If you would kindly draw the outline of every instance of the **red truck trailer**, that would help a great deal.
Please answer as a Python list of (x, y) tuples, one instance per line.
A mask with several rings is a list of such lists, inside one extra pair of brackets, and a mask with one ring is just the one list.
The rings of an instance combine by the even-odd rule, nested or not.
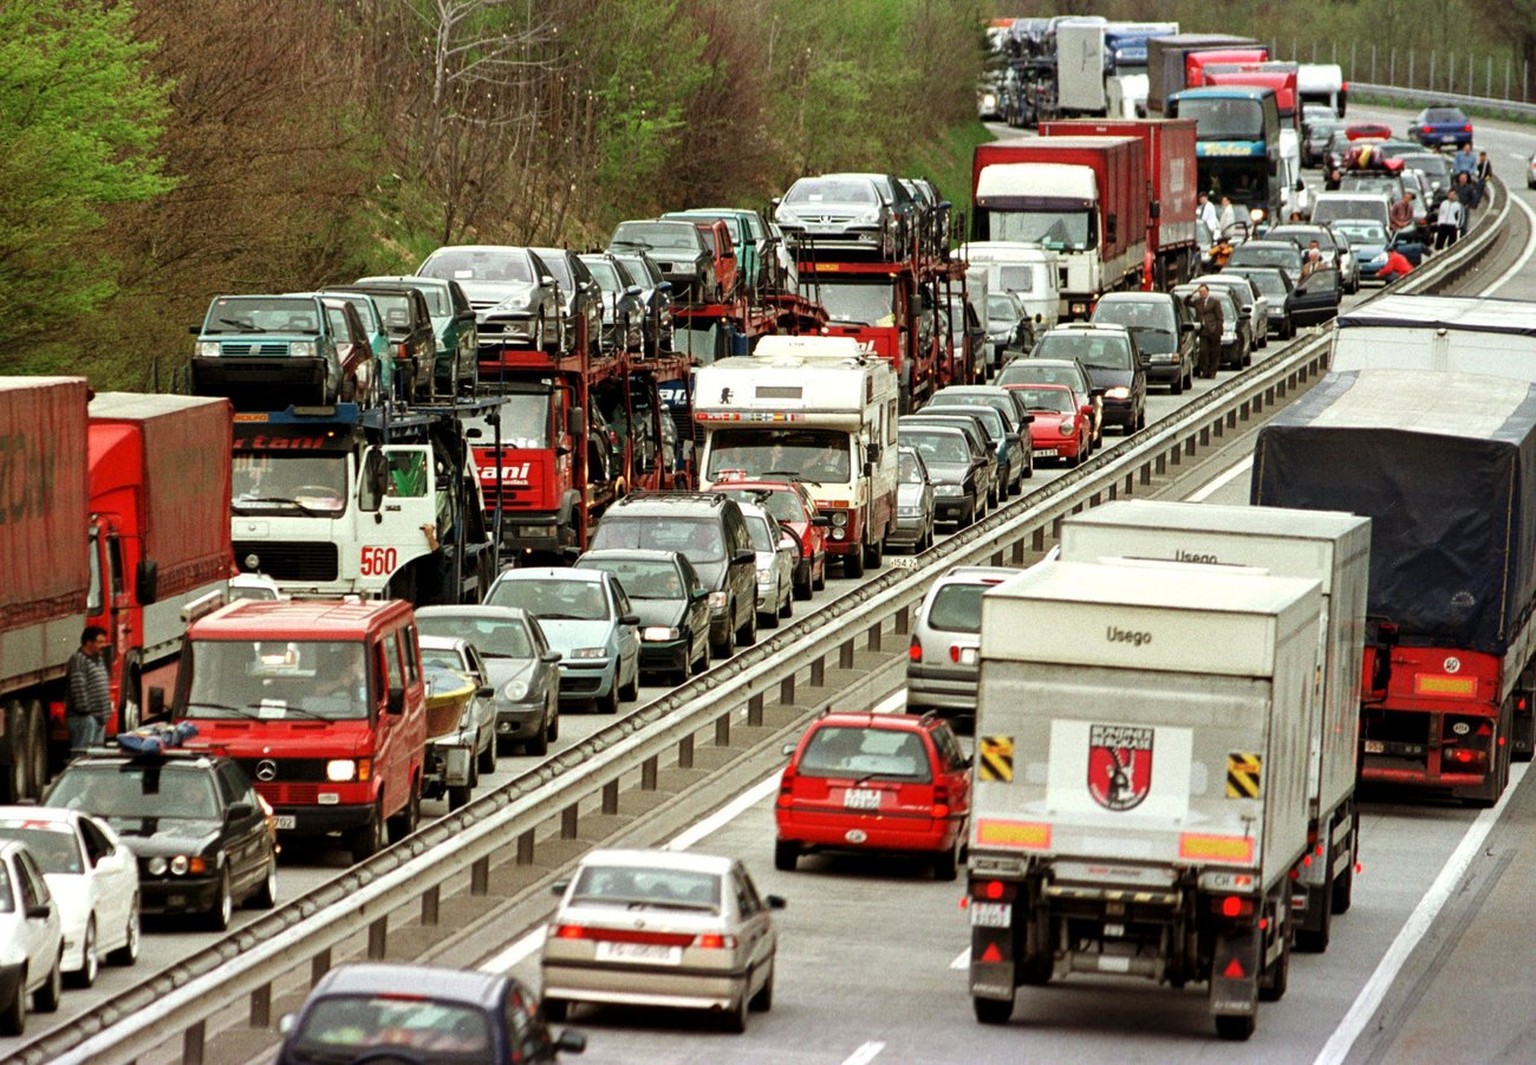
[[(1167, 97), (1186, 88), (1204, 84), (1198, 73), (1202, 59), (1191, 66), (1190, 57), (1198, 53), (1225, 53), (1239, 58), (1224, 61), (1266, 60), (1269, 55), (1256, 39), (1222, 34), (1179, 34), (1147, 40), (1148, 84), (1147, 108), (1151, 114), (1162, 114)], [(1196, 80), (1189, 80), (1193, 70)], [(1264, 53), (1255, 56), (1255, 51)]]
[(1199, 266), (1199, 245), (1196, 230), (1198, 195), (1196, 156), (1196, 123), (1192, 120), (1142, 120), (1086, 119), (1042, 122), (1038, 132), (1045, 137), (1079, 135), (1136, 137), (1143, 141), (1146, 165), (1146, 182), (1151, 196), (1147, 208), (1147, 252), (1143, 273), (1143, 288), (1166, 290), (1194, 276)]
[(1347, 511), (1371, 518), (1370, 578), (1362, 648), (1361, 779), (1449, 793), (1477, 807), (1496, 803), (1508, 779), (1518, 709), (1532, 694), (1531, 666), (1536, 657), (1536, 533), (1536, 384), (1475, 374), (1363, 369), (1333, 374), (1260, 431), (1254, 459), (1250, 501), (1256, 505)]
[(973, 155), (972, 241), (1033, 241), (1057, 252), (1063, 273), (1060, 320), (1087, 318), (1101, 293), (1140, 286), (1147, 249), (1147, 208), (1145, 147), (1140, 137), (1057, 136), (1000, 141), (977, 146)]
[(48, 775), (48, 704), (62, 698), (65, 668), (87, 621), (87, 598), (93, 582), (83, 541), (89, 504), (87, 388), (84, 378), (0, 378), (0, 532), (6, 545), (0, 553), (0, 725), (0, 786), (7, 802), (39, 795)]

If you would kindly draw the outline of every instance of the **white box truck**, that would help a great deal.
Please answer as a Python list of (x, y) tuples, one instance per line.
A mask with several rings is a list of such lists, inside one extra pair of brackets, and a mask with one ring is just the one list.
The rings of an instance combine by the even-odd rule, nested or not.
[(1480, 374), (1528, 382), (1536, 381), (1536, 302), (1480, 297), (1385, 295), (1338, 316), (1330, 369), (1341, 372), (1368, 369), (1439, 371)]
[(1279, 999), (1287, 987), (1292, 927), (1290, 875), (1307, 850), (1308, 741), (1312, 728), (1321, 592), (1318, 581), (1260, 575), (1248, 569), (1153, 562), (1040, 564), (983, 595), (975, 768), (969, 843), (970, 992), (981, 1023), (1006, 1023), (1018, 988), (1077, 973), (1135, 975), (1177, 988), (1206, 981), (1218, 1035), (1246, 1040), (1254, 1030), (1258, 999)]
[(1320, 632), (1319, 712), (1315, 715), (1308, 772), (1309, 850), (1292, 885), (1296, 948), (1316, 952), (1327, 950), (1333, 916), (1349, 909), (1358, 850), (1358, 812), (1354, 798), (1358, 772), (1361, 662), (1369, 575), (1370, 519), (1346, 513), (1124, 499), (1070, 517), (1061, 528), (1060, 559), (1087, 562), (1114, 556), (1262, 568), (1272, 575), (1320, 580), (1323, 607)]

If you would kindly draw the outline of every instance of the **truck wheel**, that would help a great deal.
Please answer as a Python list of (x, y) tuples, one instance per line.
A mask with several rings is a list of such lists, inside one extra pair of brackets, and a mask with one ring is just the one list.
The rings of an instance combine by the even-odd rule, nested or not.
[(1318, 929), (1308, 929), (1296, 928), (1294, 939), (1296, 949), (1305, 953), (1325, 953), (1331, 941), (1331, 891), (1325, 886), (1314, 889), (1320, 892), (1329, 891), (1330, 897), (1320, 905), (1321, 915)]
[(1251, 1015), (1241, 1016), (1234, 1016), (1224, 1015), (1215, 1017), (1215, 1028), (1219, 1038), (1230, 1041), (1245, 1041), (1252, 1037), (1255, 1028), (1255, 1017)]
[(792, 872), (796, 869), (801, 848), (794, 841), (776, 840), (774, 850), (774, 866), (776, 870), (783, 872)]
[(848, 578), (853, 579), (861, 578), (864, 574), (864, 561), (861, 547), (849, 553), (841, 556), (842, 562), (843, 575)]
[(385, 843), (383, 806), (381, 798), (368, 822), (351, 831), (349, 842), (349, 848), (353, 863), (359, 863), (371, 857), (382, 849)]
[(863, 548), (863, 562), (867, 570), (876, 570), (880, 568), (883, 562), (883, 556), (884, 542), (882, 537), (871, 543), (866, 543)]
[(1013, 999), (1002, 1000), (978, 997), (973, 997), (973, 1007), (975, 1016), (978, 1022), (989, 1025), (1001, 1025), (1009, 1022), (1013, 1013), (1014, 1003)]
[(469, 803), (472, 789), (467, 785), (447, 787), (448, 804), (450, 812), (456, 811)]
[(410, 797), (403, 809), (387, 822), (391, 842), (398, 842), (415, 833), (420, 823), (421, 787), (419, 779), (412, 782)]
[[(1273, 964), (1268, 986), (1261, 982), (1258, 994), (1260, 1001), (1275, 1002), (1283, 998), (1288, 988), (1288, 977), (1291, 952), (1291, 944), (1288, 938), (1283, 944), (1280, 955)], [(1327, 922), (1326, 916), (1323, 923), (1326, 930)]]
[[(49, 715), (40, 698), (33, 698), (27, 705), (29, 776), (29, 797), (39, 800), (50, 779), (48, 757)], [(1507, 777), (1507, 756), (1504, 763)]]
[(1352, 892), (1355, 864), (1352, 859), (1346, 869), (1332, 882), (1330, 894), (1330, 907), (1333, 914), (1346, 914), (1352, 905)]
[(32, 763), (26, 734), (27, 710), (20, 700), (14, 699), (4, 705), (6, 735), (9, 739), (9, 764), (5, 767), (4, 786), (6, 803), (14, 803), (30, 796)]

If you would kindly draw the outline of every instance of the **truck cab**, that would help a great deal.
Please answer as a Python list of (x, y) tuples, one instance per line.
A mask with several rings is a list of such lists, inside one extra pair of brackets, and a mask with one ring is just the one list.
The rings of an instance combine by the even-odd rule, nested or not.
[(304, 837), (338, 833), (357, 862), (384, 847), (386, 824), (396, 840), (414, 831), (419, 815), (426, 734), (425, 691), (414, 614), (409, 604), (398, 600), (365, 602), (354, 600), (237, 601), (191, 621), (186, 634), (173, 709), (174, 718), (196, 724), (197, 736), (186, 745), (221, 751), (239, 763), (276, 814), (278, 831)]
[(1198, 188), (1209, 193), (1214, 201), (1226, 195), (1238, 209), (1246, 209), (1252, 224), (1266, 227), (1273, 224), (1282, 207), (1281, 120), (1274, 89), (1234, 85), (1191, 89), (1168, 98), (1167, 117), (1193, 118), (1197, 121), (1196, 150)]

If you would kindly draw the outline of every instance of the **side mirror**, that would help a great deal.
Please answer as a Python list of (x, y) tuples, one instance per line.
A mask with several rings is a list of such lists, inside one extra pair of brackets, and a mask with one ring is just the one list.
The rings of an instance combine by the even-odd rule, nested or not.
[(25, 913), (26, 919), (47, 919), (52, 914), (52, 909), (50, 905), (46, 903), (41, 903), (27, 907)]
[(669, 281), (664, 280), (656, 286), (657, 290), (664, 293), (670, 293), (673, 289), (673, 284)]
[(570, 880), (557, 880), (551, 886), (551, 894), (557, 896), (563, 896), (570, 886)]
[(246, 820), (254, 815), (255, 809), (251, 804), (243, 802), (232, 803), (227, 809), (225, 817), (226, 822), (236, 822)]
[(291, 1033), (295, 1028), (297, 1024), (297, 1014), (289, 1013), (283, 1015), (279, 1020), (277, 1029), (279, 1034), (285, 1036)]
[(743, 549), (732, 556), (732, 562), (740, 564), (755, 564), (756, 558), (755, 552), (750, 549)]
[(815, 527), (828, 528), (832, 526), (832, 521), (830, 516), (817, 513), (811, 520), (811, 524)]
[(1024, 425), (1032, 424), (1036, 419), (1035, 415), (1031, 413), (1027, 413), (1022, 416), (1022, 421)]
[(541, 662), (548, 664), (553, 664), (559, 662), (563, 656), (560, 651), (544, 651), (539, 657)]
[(137, 566), (135, 582), (135, 592), (137, 600), (141, 606), (151, 605), (157, 601), (158, 576), (158, 567), (157, 562), (150, 560), (141, 560)]
[(190, 335), (197, 336), (201, 335), (202, 331), (202, 326), (188, 326), (188, 332)]
[(568, 432), (573, 436), (582, 436), (586, 430), (586, 422), (585, 413), (579, 408), (572, 408), (568, 414), (567, 424)]
[(769, 894), (763, 899), (770, 910), (782, 910), (786, 908), (787, 904), (786, 900), (782, 897), (774, 894)]
[(625, 290), (625, 294), (630, 296), (637, 297), (643, 294), (643, 289), (637, 285), (630, 285)]
[(397, 716), (403, 714), (404, 708), (404, 700), (405, 694), (403, 689), (391, 689), (388, 694), (387, 701), (387, 712), (391, 715)]
[(1191, 333), (1195, 331), (1195, 323), (1189, 321), (1181, 322), (1180, 331), (1183, 333)]
[(618, 622), (624, 625), (635, 626), (640, 624), (640, 618), (637, 614), (631, 613), (619, 615)]
[(477, 689), (477, 697), (484, 699), (493, 698), (495, 693), (493, 687), (489, 686), (482, 686)]
[(866, 447), (866, 455), (870, 463), (878, 462), (882, 454), (881, 447), (878, 443), (871, 442)]
[(781, 752), (785, 757), (792, 756), (796, 748), (797, 744), (793, 742), (787, 742), (782, 745)]

